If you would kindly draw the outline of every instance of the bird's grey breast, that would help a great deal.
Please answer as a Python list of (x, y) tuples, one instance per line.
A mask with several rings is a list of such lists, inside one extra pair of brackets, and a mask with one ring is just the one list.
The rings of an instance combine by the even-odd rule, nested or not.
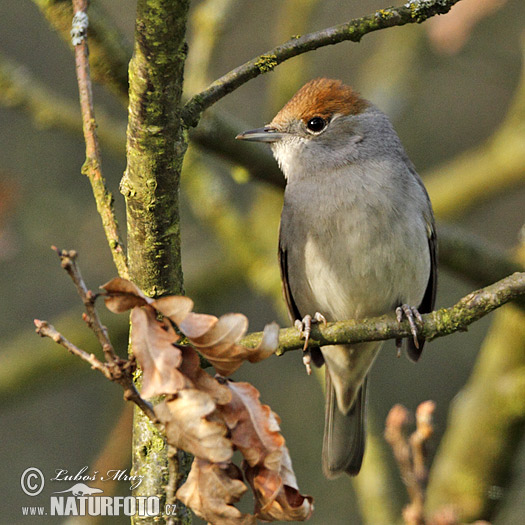
[[(332, 320), (378, 315), (391, 311), (401, 301), (417, 305), (422, 298), (428, 279), (430, 266), (425, 218), (421, 209), (413, 204), (421, 187), (417, 182), (396, 180), (391, 173), (399, 171), (399, 166), (375, 160), (345, 167), (338, 173), (314, 175), (307, 180), (288, 180), (281, 222), (281, 245), (287, 252), (289, 286), (296, 305), (303, 315), (319, 311)], [(411, 177), (406, 167), (405, 177)]]

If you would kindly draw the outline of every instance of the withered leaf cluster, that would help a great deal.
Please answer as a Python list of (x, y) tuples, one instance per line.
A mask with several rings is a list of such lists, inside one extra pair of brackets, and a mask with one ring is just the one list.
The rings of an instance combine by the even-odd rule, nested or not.
[[(266, 521), (303, 521), (313, 512), (313, 498), (300, 494), (284, 438), (280, 433), (278, 416), (266, 405), (261, 404), (258, 389), (247, 383), (231, 381), (225, 378), (239, 368), (244, 361), (256, 362), (266, 358), (276, 350), (278, 325), (268, 325), (261, 346), (253, 350), (239, 344), (249, 325), (243, 314), (229, 314), (219, 317), (194, 313), (192, 300), (183, 296), (169, 296), (154, 300), (145, 296), (132, 282), (116, 277), (103, 286), (106, 291), (105, 304), (111, 312), (120, 313), (131, 309), (132, 326), (131, 341), (133, 352), (143, 372), (141, 396), (145, 398), (164, 396), (154, 409), (158, 421), (163, 425), (168, 443), (195, 456), (188, 478), (175, 495), (199, 516), (212, 524), (237, 525), (253, 524), (258, 519)], [(234, 506), (248, 489), (245, 481), (251, 486), (255, 501), (254, 514), (244, 514)], [(219, 375), (213, 377), (202, 368), (198, 352), (212, 364)], [(232, 462), (234, 450), (239, 450), (243, 457), (241, 469)], [(180, 344), (183, 335), (189, 343)]]

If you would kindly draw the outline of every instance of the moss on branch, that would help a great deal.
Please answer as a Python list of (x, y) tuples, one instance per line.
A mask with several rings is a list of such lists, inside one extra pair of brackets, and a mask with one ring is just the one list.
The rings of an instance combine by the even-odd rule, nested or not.
[[(179, 186), (183, 158), (187, 148), (187, 137), (181, 124), (180, 113), (184, 65), (187, 51), (185, 37), (189, 0), (138, 0), (134, 50), (129, 69), (129, 102), (127, 140), (127, 167), (121, 183), (121, 191), (126, 199), (128, 235), (128, 256), (131, 279), (148, 295), (154, 297), (170, 294), (181, 294), (183, 290), (180, 243)], [(133, 448), (133, 467), (135, 474), (145, 476), (144, 481), (135, 491), (135, 496), (149, 496), (157, 494), (165, 504), (168, 469), (167, 450), (163, 439), (144, 414), (135, 410)], [(150, 519), (134, 517), (134, 523), (150, 523)], [(177, 519), (177, 524), (185, 521)]]
[(184, 37), (188, 6), (188, 0), (173, 2), (165, 0), (140, 0), (138, 6), (135, 49), (130, 66), (130, 95), (127, 140), (128, 165), (120, 188), (127, 202), (129, 256), (131, 276), (140, 288), (150, 296), (181, 293), (183, 289), (180, 255), (179, 196), (179, 183), (183, 157), (187, 147), (187, 139), (180, 123), (179, 112), (186, 47)]
[(251, 60), (231, 71), (214, 82), (206, 89), (192, 98), (184, 107), (183, 118), (186, 124), (191, 127), (196, 126), (203, 111), (228, 94), (256, 76), (272, 70), (279, 64), (293, 57), (328, 45), (332, 45), (345, 41), (359, 42), (363, 36), (371, 32), (390, 27), (404, 25), (410, 23), (419, 23), (435, 15), (447, 13), (458, 0), (436, 0), (432, 1), (414, 1), (399, 7), (390, 7), (358, 19), (299, 37), (295, 36), (283, 44)]
[[(418, 328), (419, 334), (428, 340), (447, 335), (459, 331), (465, 331), (468, 326), (504, 304), (525, 295), (525, 272), (511, 275), (491, 285), (468, 294), (452, 307), (438, 310), (422, 316), (423, 322)], [(313, 325), (310, 338), (310, 344), (320, 346), (339, 344), (349, 344), (368, 341), (377, 341), (397, 338), (412, 337), (408, 321), (398, 323), (393, 314), (374, 318), (333, 322), (326, 325), (318, 324)], [(302, 348), (304, 343), (298, 331), (294, 328), (280, 330), (278, 354), (282, 354), (288, 351)], [(257, 347), (262, 339), (262, 332), (250, 334), (239, 343), (251, 348)]]

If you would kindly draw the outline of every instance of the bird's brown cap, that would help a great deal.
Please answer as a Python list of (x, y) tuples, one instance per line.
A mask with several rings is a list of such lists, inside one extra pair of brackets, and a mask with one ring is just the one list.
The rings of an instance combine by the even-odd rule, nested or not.
[(312, 80), (299, 89), (274, 118), (271, 125), (278, 125), (294, 119), (302, 119), (305, 123), (316, 116), (328, 119), (335, 114), (347, 115), (360, 113), (366, 109), (369, 103), (350, 87), (337, 80), (325, 78), (318, 78)]

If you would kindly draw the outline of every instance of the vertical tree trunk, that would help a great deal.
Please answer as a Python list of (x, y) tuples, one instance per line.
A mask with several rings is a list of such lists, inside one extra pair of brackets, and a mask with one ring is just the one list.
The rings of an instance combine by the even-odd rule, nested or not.
[[(185, 33), (189, 0), (138, 0), (134, 51), (129, 70), (129, 115), (127, 137), (127, 167), (120, 187), (126, 199), (130, 278), (147, 294), (153, 297), (183, 293), (180, 244), (179, 203), (179, 185), (182, 162), (187, 146), (186, 138), (180, 122), (179, 112), (186, 50)], [(161, 506), (165, 500), (165, 488), (167, 480), (167, 453), (164, 440), (141, 413), (135, 411), (133, 446), (133, 469), (135, 474), (144, 476), (144, 480), (135, 492), (136, 496), (161, 496)], [(152, 518), (135, 518), (135, 523), (152, 522)]]

